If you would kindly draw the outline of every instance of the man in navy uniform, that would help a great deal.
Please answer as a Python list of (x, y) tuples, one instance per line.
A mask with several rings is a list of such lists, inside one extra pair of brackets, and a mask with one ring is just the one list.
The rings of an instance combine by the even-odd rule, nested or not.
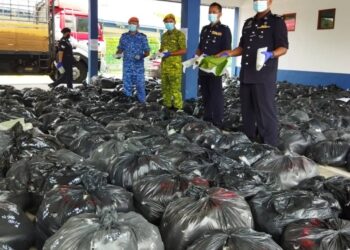
[[(208, 55), (215, 55), (221, 51), (231, 49), (232, 39), (231, 31), (228, 26), (221, 24), (220, 19), (222, 12), (222, 6), (214, 1), (209, 8), (209, 17), (210, 24), (203, 27), (200, 36), (200, 42), (196, 54), (199, 56), (203, 54)], [(198, 83), (201, 87), (201, 92), (204, 105), (204, 115), (203, 119), (206, 121), (211, 122), (219, 128), (222, 126), (224, 111), (224, 101), (222, 85), (222, 77), (199, 70), (199, 76)]]
[[(240, 91), (241, 109), (243, 121), (243, 130), (250, 139), (255, 140), (260, 140), (260, 142), (274, 146), (278, 145), (278, 129), (277, 110), (275, 102), (278, 58), (286, 54), (289, 47), (287, 29), (284, 21), (280, 16), (272, 14), (270, 8), (273, 0), (253, 0), (253, 7), (257, 14), (253, 17), (245, 21), (242, 32), (242, 36), (238, 47), (233, 50), (225, 51), (218, 54), (218, 56), (242, 56), (240, 76)], [(257, 50), (268, 47), (266, 51), (262, 52), (264, 65), (259, 71), (256, 66), (257, 58)]]
[(73, 48), (71, 44), (69, 39), (71, 34), (71, 30), (66, 27), (61, 30), (61, 32), (63, 35), (58, 44), (58, 55), (57, 53), (58, 58), (57, 59), (58, 61), (56, 66), (59, 71), (63, 70), (65, 72), (53, 83), (49, 84), (49, 88), (50, 86), (52, 88), (57, 86), (62, 83), (67, 83), (67, 88), (73, 88), (73, 59), (74, 61), (73, 52)]

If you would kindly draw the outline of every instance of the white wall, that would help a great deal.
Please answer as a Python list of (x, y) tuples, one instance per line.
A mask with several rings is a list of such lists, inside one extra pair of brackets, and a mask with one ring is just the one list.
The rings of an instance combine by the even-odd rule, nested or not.
[[(350, 73), (350, 33), (349, 20), (350, 0), (273, 0), (272, 12), (277, 14), (296, 13), (296, 31), (288, 33), (289, 37), (290, 46), (287, 56), (280, 58), (279, 69), (309, 71), (339, 73)], [(317, 30), (318, 11), (322, 9), (329, 9), (336, 8), (335, 29), (331, 30)], [(247, 0), (241, 5), (240, 14), (240, 28), (239, 37), (244, 21), (255, 14), (252, 9), (252, 1)], [(238, 66), (240, 66), (240, 61), (238, 61)]]

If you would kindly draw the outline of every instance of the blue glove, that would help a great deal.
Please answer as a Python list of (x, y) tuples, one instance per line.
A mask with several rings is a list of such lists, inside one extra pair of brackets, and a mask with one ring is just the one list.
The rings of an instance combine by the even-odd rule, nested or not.
[(143, 59), (144, 56), (142, 55), (137, 55), (133, 58), (136, 60), (140, 60)]
[(167, 57), (171, 56), (171, 52), (163, 52), (163, 54), (162, 58), (169, 58)]
[(227, 52), (225, 52), (221, 54), (220, 57), (230, 57), (229, 53)]
[(265, 51), (267, 52), (260, 52), (265, 55), (265, 64), (269, 59), (273, 58), (273, 52)]
[(60, 68), (63, 67), (63, 63), (62, 62), (58, 62), (56, 67), (57, 67), (58, 70)]
[(61, 73), (59, 74), (64, 74), (65, 72), (65, 68), (64, 70), (63, 63), (61, 62), (57, 63), (56, 66), (57, 70)]

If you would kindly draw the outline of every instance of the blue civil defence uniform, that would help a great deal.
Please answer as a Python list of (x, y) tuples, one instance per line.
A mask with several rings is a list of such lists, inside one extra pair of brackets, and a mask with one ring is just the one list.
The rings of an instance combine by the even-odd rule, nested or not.
[[(138, 101), (145, 102), (145, 95), (146, 97), (145, 88), (145, 75), (144, 60), (143, 56), (145, 52), (149, 52), (150, 50), (148, 43), (147, 37), (144, 33), (137, 32), (134, 34), (130, 32), (126, 32), (128, 33), (123, 33), (119, 42), (118, 49), (123, 52), (123, 76), (124, 92), (126, 96), (132, 96), (133, 85), (136, 85)], [(135, 56), (140, 56), (140, 59), (136, 59)]]

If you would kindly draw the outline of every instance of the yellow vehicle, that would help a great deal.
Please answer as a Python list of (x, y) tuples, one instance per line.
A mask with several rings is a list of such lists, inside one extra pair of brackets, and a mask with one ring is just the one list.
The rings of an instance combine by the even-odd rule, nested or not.
[[(69, 18), (73, 18), (75, 11), (70, 10), (69, 14), (65, 14), (67, 9), (60, 8), (60, 0), (0, 0), (0, 74), (48, 74), (52, 79), (56, 79), (59, 75), (53, 63), (56, 55), (56, 46), (57, 40), (61, 37), (54, 37), (59, 35), (60, 26), (67, 25), (63, 21)], [(87, 49), (82, 49), (81, 46), (73, 51), (75, 56), (75, 62), (73, 68), (73, 78), (74, 82), (83, 82), (86, 78), (88, 68)], [(78, 32), (71, 30), (74, 34)]]

